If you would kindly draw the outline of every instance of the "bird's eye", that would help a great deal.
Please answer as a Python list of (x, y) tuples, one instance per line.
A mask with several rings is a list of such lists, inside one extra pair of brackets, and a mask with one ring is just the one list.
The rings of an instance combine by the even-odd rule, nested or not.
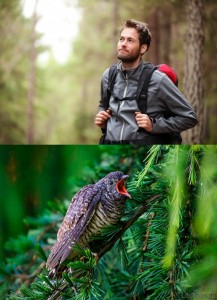
[(110, 180), (109, 183), (111, 185), (113, 185), (113, 180)]

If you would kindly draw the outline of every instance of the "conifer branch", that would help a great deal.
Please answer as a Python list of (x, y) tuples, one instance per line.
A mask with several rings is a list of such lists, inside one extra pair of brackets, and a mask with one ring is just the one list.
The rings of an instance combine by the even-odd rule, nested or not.
[[(115, 234), (113, 238), (109, 241), (109, 243), (104, 246), (99, 252), (98, 250), (98, 259), (99, 259), (107, 252), (112, 248), (115, 243), (124, 233), (145, 211), (147, 211), (149, 202), (150, 203), (157, 199), (160, 195), (161, 194), (157, 194), (157, 195), (150, 197), (152, 198), (147, 199), (146, 204), (142, 205), (135, 213), (132, 217), (132, 218), (127, 221), (122, 227), (120, 231)], [(148, 205), (147, 203), (148, 201)]]

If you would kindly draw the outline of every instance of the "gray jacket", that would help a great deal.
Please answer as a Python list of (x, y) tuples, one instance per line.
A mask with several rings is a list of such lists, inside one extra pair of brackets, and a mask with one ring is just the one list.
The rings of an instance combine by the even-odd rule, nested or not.
[[(147, 109), (147, 115), (151, 118), (153, 125), (153, 130), (151, 135), (177, 132), (181, 132), (193, 127), (197, 124), (197, 118), (195, 113), (183, 95), (168, 77), (168, 76), (157, 70), (152, 75), (148, 90)], [(134, 100), (130, 100), (120, 101), (120, 103), (111, 96), (109, 104), (109, 108), (111, 111), (111, 117), (107, 120), (106, 140), (114, 141), (137, 140), (145, 139), (148, 134), (144, 129), (139, 129), (135, 119), (135, 112), (139, 111), (136, 99)], [(113, 90), (116, 96), (120, 99), (127, 97), (132, 97), (136, 96), (138, 81), (143, 68), (143, 60), (136, 69), (131, 69), (126, 71), (126, 77), (121, 70), (121, 62), (117, 65), (118, 71)], [(101, 99), (107, 90), (108, 82), (109, 68), (103, 74), (101, 85)], [(102, 99), (99, 104), (99, 111), (106, 110), (103, 106), (103, 102)], [(170, 117), (165, 116), (169, 113)]]

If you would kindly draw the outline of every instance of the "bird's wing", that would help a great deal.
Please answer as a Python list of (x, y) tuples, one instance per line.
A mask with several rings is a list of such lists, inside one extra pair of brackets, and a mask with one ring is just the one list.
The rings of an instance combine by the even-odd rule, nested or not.
[(68, 256), (82, 234), (86, 228), (89, 222), (94, 214), (95, 208), (101, 197), (101, 191), (94, 186), (96, 185), (88, 185), (80, 190), (74, 197), (68, 209), (65, 217), (61, 225), (57, 235), (57, 241), (54, 245), (48, 258), (47, 262), (47, 266), (50, 270), (54, 268), (59, 264), (63, 262)]

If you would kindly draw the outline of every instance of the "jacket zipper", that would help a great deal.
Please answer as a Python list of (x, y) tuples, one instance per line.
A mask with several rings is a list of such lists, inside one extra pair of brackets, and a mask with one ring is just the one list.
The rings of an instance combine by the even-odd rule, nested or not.
[[(126, 86), (124, 91), (123, 98), (127, 97), (126, 96), (128, 85), (128, 77), (126, 73)], [(125, 121), (123, 119), (123, 124), (121, 129), (120, 138), (120, 142), (122, 139), (125, 125)], [(124, 101), (123, 101), (120, 106), (120, 108), (124, 105)]]

